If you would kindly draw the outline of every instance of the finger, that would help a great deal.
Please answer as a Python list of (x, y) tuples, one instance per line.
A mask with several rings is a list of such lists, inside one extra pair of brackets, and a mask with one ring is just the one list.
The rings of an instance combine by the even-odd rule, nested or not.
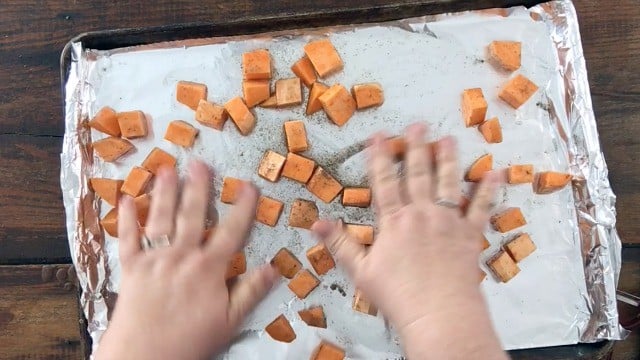
[(146, 225), (145, 232), (148, 237), (153, 239), (165, 235), (170, 237), (173, 233), (175, 210), (177, 198), (177, 175), (175, 169), (171, 167), (162, 167), (159, 171), (156, 179), (154, 185), (148, 219)]
[(451, 137), (445, 137), (438, 142), (437, 159), (437, 186), (436, 195), (437, 199), (447, 200), (456, 203), (458, 203), (461, 196), (460, 181), (460, 173), (458, 163), (457, 150), (455, 140)]
[(495, 196), (498, 187), (502, 181), (500, 172), (496, 171), (492, 171), (485, 174), (474, 196), (467, 212), (467, 218), (471, 225), (479, 231), (483, 231), (490, 217), (490, 208)]
[(376, 134), (372, 140), (372, 144), (369, 148), (370, 157), (368, 161), (369, 172), (369, 176), (372, 182), (374, 200), (378, 209), (380, 218), (383, 218), (394, 213), (404, 205), (401, 199), (400, 182), (398, 175), (395, 173), (393, 159), (386, 142), (381, 134)]
[(121, 263), (125, 264), (130, 261), (133, 257), (141, 251), (140, 242), (140, 235), (137, 220), (137, 212), (132, 198), (128, 196), (122, 196), (119, 206), (118, 221), (119, 256)]
[(254, 221), (258, 195), (257, 189), (251, 183), (244, 183), (240, 191), (239, 197), (229, 213), (217, 227), (214, 235), (207, 243), (208, 250), (217, 257), (228, 258), (243, 247), (252, 228)]
[(230, 328), (235, 328), (240, 325), (249, 312), (266, 296), (278, 278), (278, 273), (274, 268), (269, 265), (265, 265), (251, 272), (243, 279), (234, 285), (230, 293), (228, 314), (229, 324)]
[(188, 177), (184, 186), (181, 200), (176, 219), (176, 232), (174, 241), (176, 245), (196, 246), (200, 245), (205, 224), (207, 207), (209, 196), (210, 173), (208, 167), (203, 163), (199, 161), (192, 161), (189, 166), (189, 172)]
[(312, 226), (312, 230), (317, 237), (323, 242), (332, 255), (336, 257), (337, 261), (344, 267), (353, 279), (365, 258), (366, 254), (364, 247), (356, 242), (351, 235), (347, 233), (341, 222), (318, 221)]
[(414, 124), (407, 128), (406, 135), (408, 146), (408, 151), (405, 160), (405, 165), (407, 177), (407, 189), (409, 197), (412, 201), (420, 205), (425, 204), (432, 200), (431, 186), (432, 180), (430, 147), (425, 144), (424, 139), (427, 127), (423, 124)]

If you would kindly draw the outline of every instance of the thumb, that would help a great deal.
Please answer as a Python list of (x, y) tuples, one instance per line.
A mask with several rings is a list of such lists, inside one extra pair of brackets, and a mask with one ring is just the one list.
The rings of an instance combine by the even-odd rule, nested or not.
[(311, 227), (314, 234), (322, 241), (333, 256), (335, 256), (339, 263), (344, 266), (352, 279), (366, 256), (366, 252), (364, 246), (359, 244), (345, 229), (341, 221), (332, 222), (326, 221), (318, 221)]
[(228, 319), (229, 325), (234, 329), (240, 325), (249, 312), (253, 310), (257, 305), (268, 293), (278, 278), (278, 273), (274, 268), (267, 264), (249, 273), (248, 276), (241, 280), (231, 289), (229, 297)]

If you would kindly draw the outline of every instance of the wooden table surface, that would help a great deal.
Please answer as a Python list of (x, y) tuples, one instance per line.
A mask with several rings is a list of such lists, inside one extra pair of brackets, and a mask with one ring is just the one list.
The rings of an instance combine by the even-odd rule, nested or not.
[[(59, 55), (66, 42), (73, 36), (86, 31), (199, 22), (225, 22), (231, 19), (255, 19), (313, 13), (319, 15), (346, 10), (354, 12), (374, 7), (372, 14), (393, 16), (394, 5), (411, 3), (415, 1), (361, 0), (345, 2), (337, 0), (296, 1), (222, 0), (212, 2), (191, 0), (109, 1), (48, 0), (44, 1), (2, 0), (0, 4), (0, 330), (0, 359), (38, 359), (81, 358), (85, 355), (84, 327), (78, 311), (76, 289), (68, 271), (70, 261), (59, 182), (60, 167), (59, 162), (63, 132), (62, 104), (59, 74)], [(604, 1), (576, 0), (594, 106), (602, 145), (609, 168), (611, 184), (617, 195), (618, 230), (625, 244), (620, 288), (638, 294), (640, 289), (640, 166), (636, 166), (640, 157), (640, 10), (637, 0)], [(513, 353), (514, 358), (541, 359), (599, 358), (614, 345), (614, 359), (640, 359), (640, 338), (636, 335), (625, 341), (614, 344), (587, 345)], [(496, 4), (487, 0), (458, 0), (461, 6)], [(425, 12), (439, 11), (444, 3), (421, 5)]]

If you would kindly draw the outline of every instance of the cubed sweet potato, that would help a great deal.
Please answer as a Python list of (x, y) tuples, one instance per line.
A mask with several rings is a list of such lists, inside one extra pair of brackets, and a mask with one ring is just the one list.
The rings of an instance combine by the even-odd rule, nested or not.
[(291, 68), (292, 72), (298, 77), (299, 77), (303, 84), (309, 88), (317, 79), (316, 73), (312, 63), (311, 62), (308, 57), (304, 56), (294, 64)]
[(266, 80), (271, 79), (272, 74), (271, 67), (271, 59), (269, 51), (264, 49), (260, 49), (249, 52), (243, 54), (242, 59), (243, 76), (245, 80)]
[(318, 286), (320, 282), (311, 272), (306, 269), (301, 269), (288, 284), (289, 289), (300, 299), (304, 299)]
[(488, 266), (497, 277), (501, 281), (505, 283), (507, 282), (517, 275), (520, 271), (519, 267), (507, 253), (503, 251), (500, 251), (490, 259), (487, 263)]
[(102, 107), (96, 114), (93, 118), (88, 124), (91, 128), (111, 136), (120, 137), (121, 133), (116, 112), (112, 108), (108, 107)]
[(549, 171), (547, 172), (541, 172), (536, 175), (537, 179), (534, 188), (537, 194), (546, 194), (554, 192), (559, 190), (563, 188), (571, 181), (572, 177), (570, 174)]
[(489, 58), (490, 62), (504, 70), (511, 72), (520, 68), (521, 64), (521, 43), (512, 41), (492, 41), (489, 46)]
[(223, 106), (221, 106), (205, 100), (199, 100), (198, 106), (196, 110), (195, 119), (201, 124), (208, 127), (221, 131), (228, 118), (228, 115)]
[(265, 331), (275, 340), (288, 343), (292, 342), (296, 337), (295, 333), (289, 322), (284, 315), (281, 314), (274, 320), (266, 326)]
[(134, 205), (136, 209), (137, 213), (137, 218), (139, 226), (142, 227), (146, 226), (146, 223), (150, 207), (151, 201), (151, 196), (148, 194), (143, 194), (134, 198)]
[(464, 89), (462, 96), (462, 110), (463, 118), (467, 127), (473, 126), (482, 123), (485, 119), (488, 106), (483, 94), (482, 89), (478, 88), (473, 88), (471, 89)]
[(359, 243), (365, 245), (372, 245), (374, 241), (374, 230), (373, 226), (369, 225), (357, 224), (345, 224), (345, 230)]
[(491, 154), (485, 154), (476, 160), (471, 166), (467, 172), (465, 180), (471, 182), (477, 182), (481, 181), (485, 173), (492, 170), (493, 159)]
[(478, 126), (479, 131), (481, 132), (487, 143), (501, 143), (503, 139), (502, 134), (501, 126), (498, 118), (494, 118), (487, 120), (482, 123)]
[(120, 193), (120, 189), (124, 181), (120, 180), (103, 178), (90, 178), (89, 183), (91, 188), (101, 199), (107, 203), (112, 206), (117, 206)]
[(335, 84), (318, 97), (321, 104), (328, 117), (338, 126), (343, 126), (353, 115), (356, 109), (356, 102), (344, 86), (339, 84)]
[(263, 178), (272, 182), (275, 182), (279, 180), (284, 165), (286, 160), (286, 157), (271, 150), (267, 150), (264, 154), (260, 162), (258, 170), (258, 174)]
[(117, 208), (113, 208), (101, 219), (100, 224), (106, 233), (113, 237), (118, 238), (118, 212)]
[(376, 83), (366, 83), (352, 86), (352, 93), (355, 100), (357, 109), (360, 110), (365, 109), (370, 107), (379, 106), (384, 102), (384, 95), (383, 90), (380, 84)]
[(515, 184), (532, 183), (534, 180), (534, 170), (533, 165), (529, 164), (525, 164), (523, 165), (511, 165), (507, 170), (507, 180), (509, 184)]
[(165, 151), (161, 149), (156, 147), (149, 154), (142, 163), (142, 167), (150, 171), (152, 174), (157, 175), (159, 169), (165, 167), (170, 168), (174, 168), (176, 164), (176, 158)]
[(141, 111), (129, 111), (127, 112), (123, 112), (117, 113), (117, 117), (118, 123), (120, 128), (121, 136), (128, 139), (134, 139), (144, 137), (146, 137), (148, 133), (147, 120), (143, 112)]
[(298, 272), (302, 267), (301, 262), (297, 259), (295, 255), (285, 248), (281, 248), (272, 259), (270, 263), (275, 266), (279, 273), (283, 276), (289, 279), (293, 278)]
[(341, 349), (336, 346), (323, 341), (314, 351), (311, 356), (310, 360), (345, 360), (345, 352)]
[(235, 97), (227, 102), (224, 106), (225, 109), (238, 129), (242, 135), (246, 136), (250, 134), (256, 125), (256, 121), (255, 117), (251, 112), (244, 102), (241, 97)]
[(203, 84), (194, 82), (186, 81), (178, 81), (176, 88), (176, 100), (181, 103), (187, 106), (193, 110), (196, 110), (201, 99), (202, 100), (206, 100), (207, 96), (207, 86)]
[(242, 84), (244, 101), (249, 108), (253, 107), (267, 100), (270, 96), (270, 84), (269, 80), (245, 80)]
[(309, 180), (306, 186), (309, 191), (317, 197), (326, 203), (330, 203), (335, 197), (339, 195), (343, 188), (341, 184), (331, 175), (321, 167), (318, 166)]
[(153, 176), (153, 174), (144, 168), (135, 166), (130, 172), (126, 178), (121, 188), (121, 192), (128, 195), (132, 197), (137, 197), (143, 193), (150, 182)]
[(344, 65), (338, 53), (332, 43), (327, 39), (321, 39), (323, 40), (312, 41), (304, 46), (304, 52), (311, 62), (316, 71), (321, 78), (323, 78), (335, 72), (342, 70)]
[(314, 161), (297, 154), (292, 153), (288, 153), (282, 172), (282, 176), (301, 183), (306, 184), (311, 177), (315, 168), (315, 163)]
[(317, 206), (314, 202), (302, 199), (297, 199), (292, 203), (289, 219), (289, 226), (307, 229), (310, 229), (313, 224), (319, 219), (319, 214)]
[(506, 83), (498, 95), (500, 99), (506, 102), (515, 109), (517, 109), (533, 96), (533, 94), (538, 90), (538, 86), (520, 73)]
[(322, 104), (319, 99), (321, 95), (330, 88), (322, 83), (316, 82), (311, 87), (309, 92), (308, 101), (306, 109), (306, 115), (311, 115), (322, 109)]
[(305, 123), (297, 119), (296, 121), (288, 121), (284, 123), (284, 129), (287, 145), (289, 152), (294, 153), (302, 152), (307, 150), (309, 146), (307, 140), (307, 136), (304, 124)]
[(234, 204), (239, 194), (240, 189), (245, 185), (243, 180), (231, 177), (224, 177), (223, 182), (221, 193), (221, 202), (228, 204)]
[(276, 225), (282, 212), (284, 205), (283, 203), (277, 200), (264, 196), (260, 196), (256, 210), (256, 220), (266, 225), (272, 226), (272, 227)]
[(331, 254), (327, 248), (323, 244), (319, 244), (314, 246), (307, 250), (306, 254), (307, 258), (315, 271), (319, 275), (325, 274), (335, 267), (335, 262)]
[(491, 217), (491, 223), (495, 230), (504, 233), (525, 225), (526, 221), (520, 209), (521, 208), (514, 207), (506, 210), (499, 214), (495, 215)]
[(524, 259), (536, 250), (536, 246), (535, 245), (528, 234), (520, 234), (515, 238), (504, 245), (504, 249), (515, 262), (517, 263)]
[(366, 314), (374, 316), (378, 315), (377, 314), (377, 308), (367, 299), (364, 296), (360, 290), (356, 290), (354, 296), (352, 308), (356, 311)]
[(275, 94), (273, 95), (272, 95), (266, 100), (259, 104), (260, 107), (265, 108), (274, 108), (278, 106), (277, 101)]
[(488, 249), (491, 245), (484, 235), (482, 235), (482, 250), (484, 250)]
[(125, 139), (114, 137), (109, 137), (104, 139), (99, 140), (92, 143), (93, 150), (97, 153), (97, 155), (101, 158), (106, 162), (114, 162), (121, 157), (133, 149), (134, 147), (130, 142)]
[(316, 306), (311, 308), (303, 310), (297, 311), (300, 317), (307, 325), (320, 328), (327, 328), (326, 319), (322, 306)]
[(184, 121), (180, 120), (175, 120), (170, 122), (168, 126), (165, 134), (164, 139), (182, 147), (188, 148), (192, 147), (199, 132), (199, 130), (188, 123)]
[(302, 93), (301, 82), (299, 78), (295, 77), (296, 78), (283, 79), (277, 80), (275, 84), (275, 93), (277, 105), (279, 107), (284, 107), (294, 105), (298, 105), (302, 103)]
[(342, 195), (342, 206), (348, 206), (366, 208), (370, 206), (371, 202), (371, 189), (366, 188), (349, 187), (351, 188), (345, 188)]
[(225, 280), (229, 280), (238, 276), (245, 273), (247, 269), (246, 257), (243, 251), (233, 254), (227, 266), (227, 269), (225, 273)]

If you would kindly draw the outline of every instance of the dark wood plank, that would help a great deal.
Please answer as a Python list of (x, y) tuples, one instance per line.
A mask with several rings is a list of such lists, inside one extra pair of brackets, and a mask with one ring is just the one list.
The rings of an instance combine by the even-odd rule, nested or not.
[[(619, 289), (640, 296), (640, 247), (630, 248), (632, 247), (623, 248), (623, 264), (619, 284)], [(612, 360), (635, 360), (640, 359), (640, 329), (636, 329), (628, 339), (615, 343)], [(621, 321), (628, 322), (636, 316), (640, 317), (640, 309), (632, 307), (623, 303), (619, 302), (618, 307)]]
[[(56, 266), (46, 266), (48, 270), (43, 273), (43, 266), (0, 266), (0, 339), (2, 359), (81, 359), (83, 354), (78, 317), (78, 305), (76, 288), (71, 279), (57, 280), (55, 275), (58, 270), (66, 275), (69, 265), (58, 265)], [(49, 275), (43, 278), (44, 273)]]

